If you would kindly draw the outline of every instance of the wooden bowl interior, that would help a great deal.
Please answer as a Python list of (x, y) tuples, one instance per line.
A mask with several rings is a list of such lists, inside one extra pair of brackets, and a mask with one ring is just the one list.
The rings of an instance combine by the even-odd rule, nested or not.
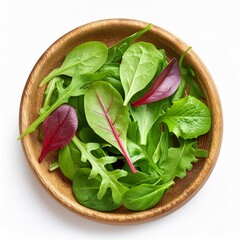
[[(38, 129), (35, 133), (25, 136), (21, 141), (26, 157), (37, 178), (56, 200), (74, 212), (80, 215), (93, 220), (109, 223), (127, 223), (144, 221), (163, 216), (173, 211), (181, 206), (193, 197), (208, 178), (216, 162), (220, 148), (222, 135), (222, 119), (221, 106), (217, 92), (210, 74), (205, 66), (194, 51), (190, 50), (184, 62), (192, 67), (196, 74), (196, 81), (205, 93), (207, 99), (207, 103), (212, 111), (212, 129), (208, 134), (200, 138), (199, 141), (202, 147), (209, 150), (209, 157), (198, 161), (183, 180), (176, 180), (176, 183), (165, 196), (159, 204), (152, 209), (141, 212), (134, 212), (121, 208), (110, 213), (99, 212), (84, 207), (77, 203), (72, 193), (71, 186), (71, 182), (62, 175), (60, 171), (48, 172), (49, 163), (57, 160), (57, 151), (50, 153), (40, 165), (37, 161), (41, 151), (42, 144), (38, 137)], [(23, 92), (20, 110), (20, 132), (22, 133), (38, 116), (43, 100), (44, 87), (39, 89), (39, 84), (46, 75), (55, 68), (60, 66), (67, 53), (73, 48), (83, 42), (95, 40), (101, 41), (110, 46), (125, 37), (145, 27), (146, 23), (134, 20), (118, 19), (110, 19), (91, 23), (80, 27), (68, 33), (55, 42), (41, 57), (33, 69), (29, 77)], [(169, 58), (174, 57), (179, 57), (188, 47), (186, 44), (168, 32), (158, 27), (154, 26), (139, 40), (150, 42), (160, 48), (164, 48)]]

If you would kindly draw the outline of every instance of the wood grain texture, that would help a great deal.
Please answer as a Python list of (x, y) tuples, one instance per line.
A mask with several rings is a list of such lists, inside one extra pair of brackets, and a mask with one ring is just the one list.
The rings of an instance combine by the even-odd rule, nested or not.
[[(115, 211), (108, 213), (100, 212), (86, 208), (77, 203), (72, 193), (71, 184), (58, 170), (51, 173), (48, 170), (49, 163), (57, 160), (57, 152), (53, 152), (46, 157), (42, 164), (38, 164), (38, 158), (41, 152), (42, 144), (38, 137), (38, 130), (34, 133), (27, 135), (21, 140), (23, 149), (27, 160), (34, 173), (47, 191), (60, 203), (72, 211), (80, 215), (89, 219), (106, 223), (116, 224), (137, 223), (162, 217), (179, 208), (193, 197), (199, 190), (207, 180), (213, 169), (217, 160), (221, 145), (223, 126), (223, 121), (221, 105), (217, 90), (210, 74), (205, 65), (193, 50), (189, 50), (184, 62), (192, 67), (196, 74), (196, 81), (202, 89), (206, 96), (208, 105), (212, 112), (212, 127), (210, 132), (199, 139), (200, 146), (209, 150), (209, 157), (196, 163), (192, 169), (183, 180), (176, 180), (176, 183), (158, 204), (154, 208), (140, 212), (134, 212), (121, 208)], [(125, 37), (145, 27), (147, 23), (140, 21), (125, 19), (108, 19), (87, 24), (75, 29), (63, 36), (54, 43), (49, 48), (40, 58), (30, 74), (24, 89), (20, 106), (19, 121), (20, 135), (38, 116), (43, 100), (44, 87), (39, 89), (39, 84), (46, 75), (55, 68), (60, 66), (67, 53), (73, 48), (81, 43), (88, 41), (95, 40), (101, 41), (110, 46)], [(176, 57), (178, 58), (189, 46), (181, 40), (167, 31), (157, 26), (152, 27), (140, 40), (151, 42), (160, 48), (164, 48), (169, 58)]]

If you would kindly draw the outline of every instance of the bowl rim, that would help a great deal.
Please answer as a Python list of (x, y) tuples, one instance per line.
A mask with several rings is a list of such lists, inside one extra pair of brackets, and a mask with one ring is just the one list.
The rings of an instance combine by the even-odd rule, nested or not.
[[(149, 209), (141, 212), (133, 212), (130, 214), (125, 214), (109, 212), (101, 212), (84, 207), (78, 203), (74, 204), (70, 204), (67, 199), (62, 197), (55, 191), (54, 186), (50, 186), (48, 182), (43, 177), (39, 175), (38, 171), (30, 159), (27, 146), (27, 136), (20, 140), (27, 160), (36, 177), (48, 192), (59, 202), (64, 206), (81, 216), (94, 221), (111, 224), (124, 224), (144, 222), (165, 216), (171, 213), (185, 204), (198, 192), (208, 179), (217, 161), (221, 146), (223, 133), (223, 121), (222, 108), (218, 92), (214, 82), (206, 66), (195, 52), (192, 49), (187, 55), (185, 61), (190, 62), (194, 65), (201, 66), (201, 69), (195, 74), (201, 79), (209, 79), (204, 82), (204, 88), (211, 89), (211, 94), (215, 97), (209, 99), (209, 103), (212, 107), (211, 111), (214, 118), (212, 121), (212, 132), (214, 135), (213, 141), (209, 150), (209, 155), (203, 168), (203, 173), (201, 172), (188, 188), (186, 188), (178, 198), (169, 203), (156, 208)], [(56, 49), (64, 42), (76, 36), (85, 29), (104, 27), (112, 25), (127, 25), (130, 27), (144, 28), (148, 23), (140, 20), (117, 18), (111, 18), (94, 21), (80, 26), (68, 32), (55, 41), (41, 56), (33, 68), (28, 78), (24, 88), (20, 104), (19, 113), (19, 126), (20, 134), (24, 131), (24, 125), (22, 115), (25, 103), (27, 100), (26, 95), (26, 91), (31, 83), (31, 79), (33, 79), (36, 71), (38, 71), (49, 56)], [(174, 50), (180, 54), (184, 52), (188, 47), (188, 45), (180, 39), (168, 31), (160, 27), (153, 24), (149, 32), (158, 36), (161, 37), (162, 41), (168, 41), (170, 45), (174, 47)]]

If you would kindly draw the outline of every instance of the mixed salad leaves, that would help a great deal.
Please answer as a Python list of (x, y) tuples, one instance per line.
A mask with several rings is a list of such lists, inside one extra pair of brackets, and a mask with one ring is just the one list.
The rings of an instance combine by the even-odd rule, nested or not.
[(60, 67), (53, 70), (42, 80), (40, 87), (48, 83), (44, 95), (44, 102), (38, 118), (25, 130), (19, 138), (35, 131), (37, 127), (41, 126), (43, 137), (43, 148), (39, 158), (39, 163), (43, 160), (47, 153), (55, 149), (59, 149), (58, 160), (50, 164), (50, 172), (58, 168), (68, 178), (72, 181), (72, 190), (77, 201), (86, 207), (101, 211), (112, 211), (122, 206), (134, 211), (142, 211), (155, 206), (174, 183), (175, 178), (184, 178), (199, 157), (204, 158), (208, 156), (207, 150), (199, 149), (197, 138), (211, 130), (211, 112), (203, 100), (204, 96), (194, 79), (194, 70), (188, 66), (183, 66), (182, 62), (189, 49), (182, 55), (180, 59), (174, 58), (168, 62), (164, 49), (158, 49), (153, 44), (136, 40), (151, 28), (151, 23), (147, 27), (126, 38), (109, 48), (103, 42), (93, 41), (84, 43), (71, 50)]

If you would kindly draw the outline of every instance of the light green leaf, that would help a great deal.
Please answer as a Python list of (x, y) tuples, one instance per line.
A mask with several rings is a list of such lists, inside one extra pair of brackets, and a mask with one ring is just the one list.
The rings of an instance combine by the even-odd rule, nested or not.
[(168, 156), (166, 160), (164, 161), (160, 167), (163, 172), (162, 178), (162, 182), (167, 182), (174, 179), (176, 177), (183, 178), (187, 175), (186, 174), (187, 169), (188, 171), (192, 169), (193, 165), (192, 166), (192, 162), (196, 162), (198, 160), (195, 156), (195, 150), (193, 146), (196, 142), (191, 140), (182, 140), (180, 143), (180, 147), (176, 148), (169, 148), (168, 152)]
[(173, 102), (173, 105), (167, 110), (166, 114), (161, 117), (161, 121), (166, 123), (168, 125), (169, 131), (174, 133), (177, 137), (181, 137), (187, 139), (195, 138), (206, 133), (210, 130), (211, 124), (211, 114), (209, 108), (203, 103), (199, 100), (191, 96), (187, 96), (183, 98)]
[(89, 164), (81, 161), (81, 153), (74, 143), (72, 142), (70, 142), (70, 143), (59, 151), (58, 160), (59, 166), (62, 172), (65, 176), (71, 180), (73, 180), (74, 175), (77, 169), (84, 167), (89, 167)]
[(109, 49), (107, 62), (118, 62), (122, 57), (122, 56), (124, 53), (132, 43), (134, 41), (141, 36), (150, 29), (152, 25), (150, 24), (148, 24), (145, 28), (140, 30), (141, 31), (136, 32), (133, 34), (123, 39), (111, 47)]
[(165, 99), (160, 101), (148, 104), (146, 104), (136, 107), (130, 107), (130, 111), (133, 118), (138, 124), (138, 127), (140, 135), (140, 144), (142, 145), (146, 145), (147, 141), (148, 134), (154, 123), (158, 120), (160, 116), (164, 115), (165, 105), (168, 105), (168, 99)]
[(100, 81), (92, 84), (88, 89), (85, 94), (84, 101), (84, 106), (85, 110), (86, 118), (90, 127), (101, 137), (109, 143), (115, 147), (123, 154), (132, 170), (134, 172), (136, 171), (133, 166), (130, 158), (126, 149), (126, 137), (129, 121), (129, 117), (128, 108), (125, 106), (123, 106), (123, 101), (121, 96), (117, 90), (111, 86), (111, 84), (104, 82)]
[(60, 68), (56, 68), (45, 77), (42, 81), (40, 85), (41, 86), (42, 86), (50, 80), (57, 76), (62, 74), (73, 77), (75, 75), (77, 76), (85, 74), (93, 73), (99, 69), (105, 62), (107, 58), (108, 54), (108, 50), (105, 44), (95, 41), (91, 41), (93, 42), (87, 42), (80, 45), (71, 50), (66, 57), (63, 62)]
[(160, 57), (156, 48), (153, 44), (143, 42), (139, 42), (130, 46), (124, 54), (122, 58), (122, 61), (120, 65), (120, 77), (123, 87), (125, 93), (125, 97), (124, 104), (126, 106), (134, 94), (140, 91), (146, 87), (148, 83), (152, 80), (157, 70), (158, 66), (159, 59)]
[(96, 143), (86, 143), (88, 144), (82, 143), (75, 135), (72, 140), (81, 152), (82, 156), (81, 160), (85, 162), (89, 161), (92, 167), (91, 173), (90, 174), (89, 179), (97, 178), (100, 174), (102, 180), (101, 181), (101, 182), (97, 196), (100, 201), (106, 193), (109, 188), (112, 190), (112, 196), (114, 203), (119, 204), (122, 202), (122, 197), (124, 193), (129, 189), (126, 187), (118, 181), (119, 178), (127, 175), (127, 172), (123, 170), (117, 169), (118, 170), (108, 171), (105, 166), (105, 165), (110, 164), (116, 161), (117, 159), (118, 158), (108, 156), (99, 158), (95, 157), (91, 152), (98, 149), (100, 145)]

